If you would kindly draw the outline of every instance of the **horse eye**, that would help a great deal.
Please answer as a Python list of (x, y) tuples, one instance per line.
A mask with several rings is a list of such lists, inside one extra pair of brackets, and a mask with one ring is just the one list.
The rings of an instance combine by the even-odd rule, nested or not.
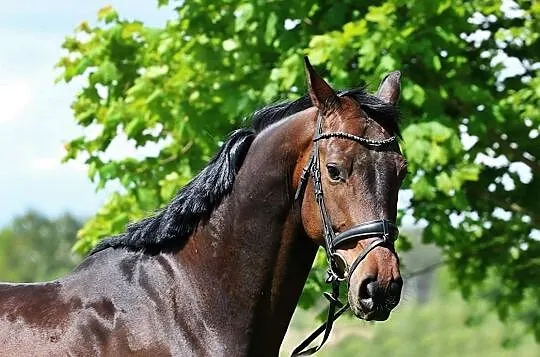
[(339, 181), (343, 179), (342, 174), (341, 176), (341, 171), (337, 165), (331, 163), (326, 165), (328, 173), (329, 176), (331, 180), (335, 181)]

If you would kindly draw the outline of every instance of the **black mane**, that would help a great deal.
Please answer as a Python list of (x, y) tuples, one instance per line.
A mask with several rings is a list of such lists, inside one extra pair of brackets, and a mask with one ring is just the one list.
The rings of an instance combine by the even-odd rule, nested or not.
[[(129, 225), (123, 234), (107, 238), (98, 243), (90, 255), (110, 247), (123, 247), (136, 250), (155, 252), (182, 246), (195, 229), (201, 220), (208, 218), (213, 210), (232, 189), (236, 174), (242, 164), (250, 146), (256, 135), (270, 125), (313, 106), (310, 99), (307, 95), (296, 100), (278, 103), (262, 108), (253, 114), (251, 128), (238, 129), (231, 134), (208, 165), (185, 186), (179, 190), (177, 194), (166, 207), (154, 215)], [(339, 92), (339, 96), (347, 96), (355, 99), (366, 113), (389, 131), (393, 135), (399, 135), (398, 116), (397, 108), (382, 101), (377, 97), (369, 94), (361, 88)]]

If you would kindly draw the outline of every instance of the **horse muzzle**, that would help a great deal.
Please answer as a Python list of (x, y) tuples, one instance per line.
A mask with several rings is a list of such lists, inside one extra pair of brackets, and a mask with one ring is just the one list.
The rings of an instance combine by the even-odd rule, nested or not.
[(373, 320), (378, 321), (382, 321), (387, 320), (391, 311), (399, 304), (403, 282), (401, 276), (385, 282), (384, 286), (374, 275), (368, 275), (356, 280), (349, 285), (348, 299), (353, 313), (359, 318), (369, 321)]

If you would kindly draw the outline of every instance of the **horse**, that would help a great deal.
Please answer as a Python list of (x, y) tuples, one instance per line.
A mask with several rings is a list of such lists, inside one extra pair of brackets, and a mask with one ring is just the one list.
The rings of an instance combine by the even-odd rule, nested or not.
[(124, 233), (102, 240), (78, 267), (66, 276), (50, 282), (26, 284), (0, 283), (0, 355), (8, 356), (277, 356), (283, 339), (311, 268), (318, 246), (326, 249), (334, 281), (347, 280), (347, 298), (354, 316), (367, 320), (386, 320), (399, 301), (402, 285), (398, 257), (392, 241), (398, 236), (395, 224), (399, 186), (406, 172), (406, 161), (399, 149), (399, 129), (397, 103), (400, 90), (400, 72), (392, 72), (385, 77), (374, 95), (361, 88), (337, 92), (316, 72), (306, 58), (305, 65), (309, 93), (296, 100), (271, 105), (254, 112), (251, 126), (234, 131), (225, 141), (211, 161), (163, 208), (149, 217), (128, 225)]

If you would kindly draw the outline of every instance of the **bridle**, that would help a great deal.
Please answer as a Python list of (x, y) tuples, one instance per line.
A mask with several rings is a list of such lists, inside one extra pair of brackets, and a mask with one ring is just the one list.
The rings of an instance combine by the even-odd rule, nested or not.
[[(332, 284), (332, 293), (323, 293), (330, 303), (327, 321), (322, 325), (307, 338), (292, 352), (292, 356), (310, 355), (316, 352), (323, 346), (329, 335), (334, 321), (349, 308), (349, 304), (344, 305), (339, 300), (339, 288), (341, 281), (346, 280), (349, 286), (349, 280), (358, 266), (374, 248), (385, 245), (390, 247), (399, 235), (398, 227), (391, 221), (384, 219), (370, 221), (356, 225), (338, 234), (335, 233), (325, 204), (322, 186), (320, 165), (319, 144), (320, 139), (339, 138), (354, 141), (370, 148), (380, 148), (396, 142), (396, 136), (381, 140), (370, 139), (343, 132), (330, 132), (322, 133), (323, 114), (319, 110), (311, 155), (307, 164), (303, 169), (295, 196), (295, 200), (300, 199), (304, 192), (310, 175), (313, 180), (315, 197), (319, 210), (323, 227), (324, 247), (328, 263), (328, 269), (326, 282)], [(372, 238), (374, 239), (359, 255), (349, 267), (344, 258), (337, 252), (337, 248), (347, 242), (361, 240)], [(324, 336), (319, 346), (304, 350), (317, 337), (324, 331)], [(336, 307), (341, 309), (335, 313)]]

